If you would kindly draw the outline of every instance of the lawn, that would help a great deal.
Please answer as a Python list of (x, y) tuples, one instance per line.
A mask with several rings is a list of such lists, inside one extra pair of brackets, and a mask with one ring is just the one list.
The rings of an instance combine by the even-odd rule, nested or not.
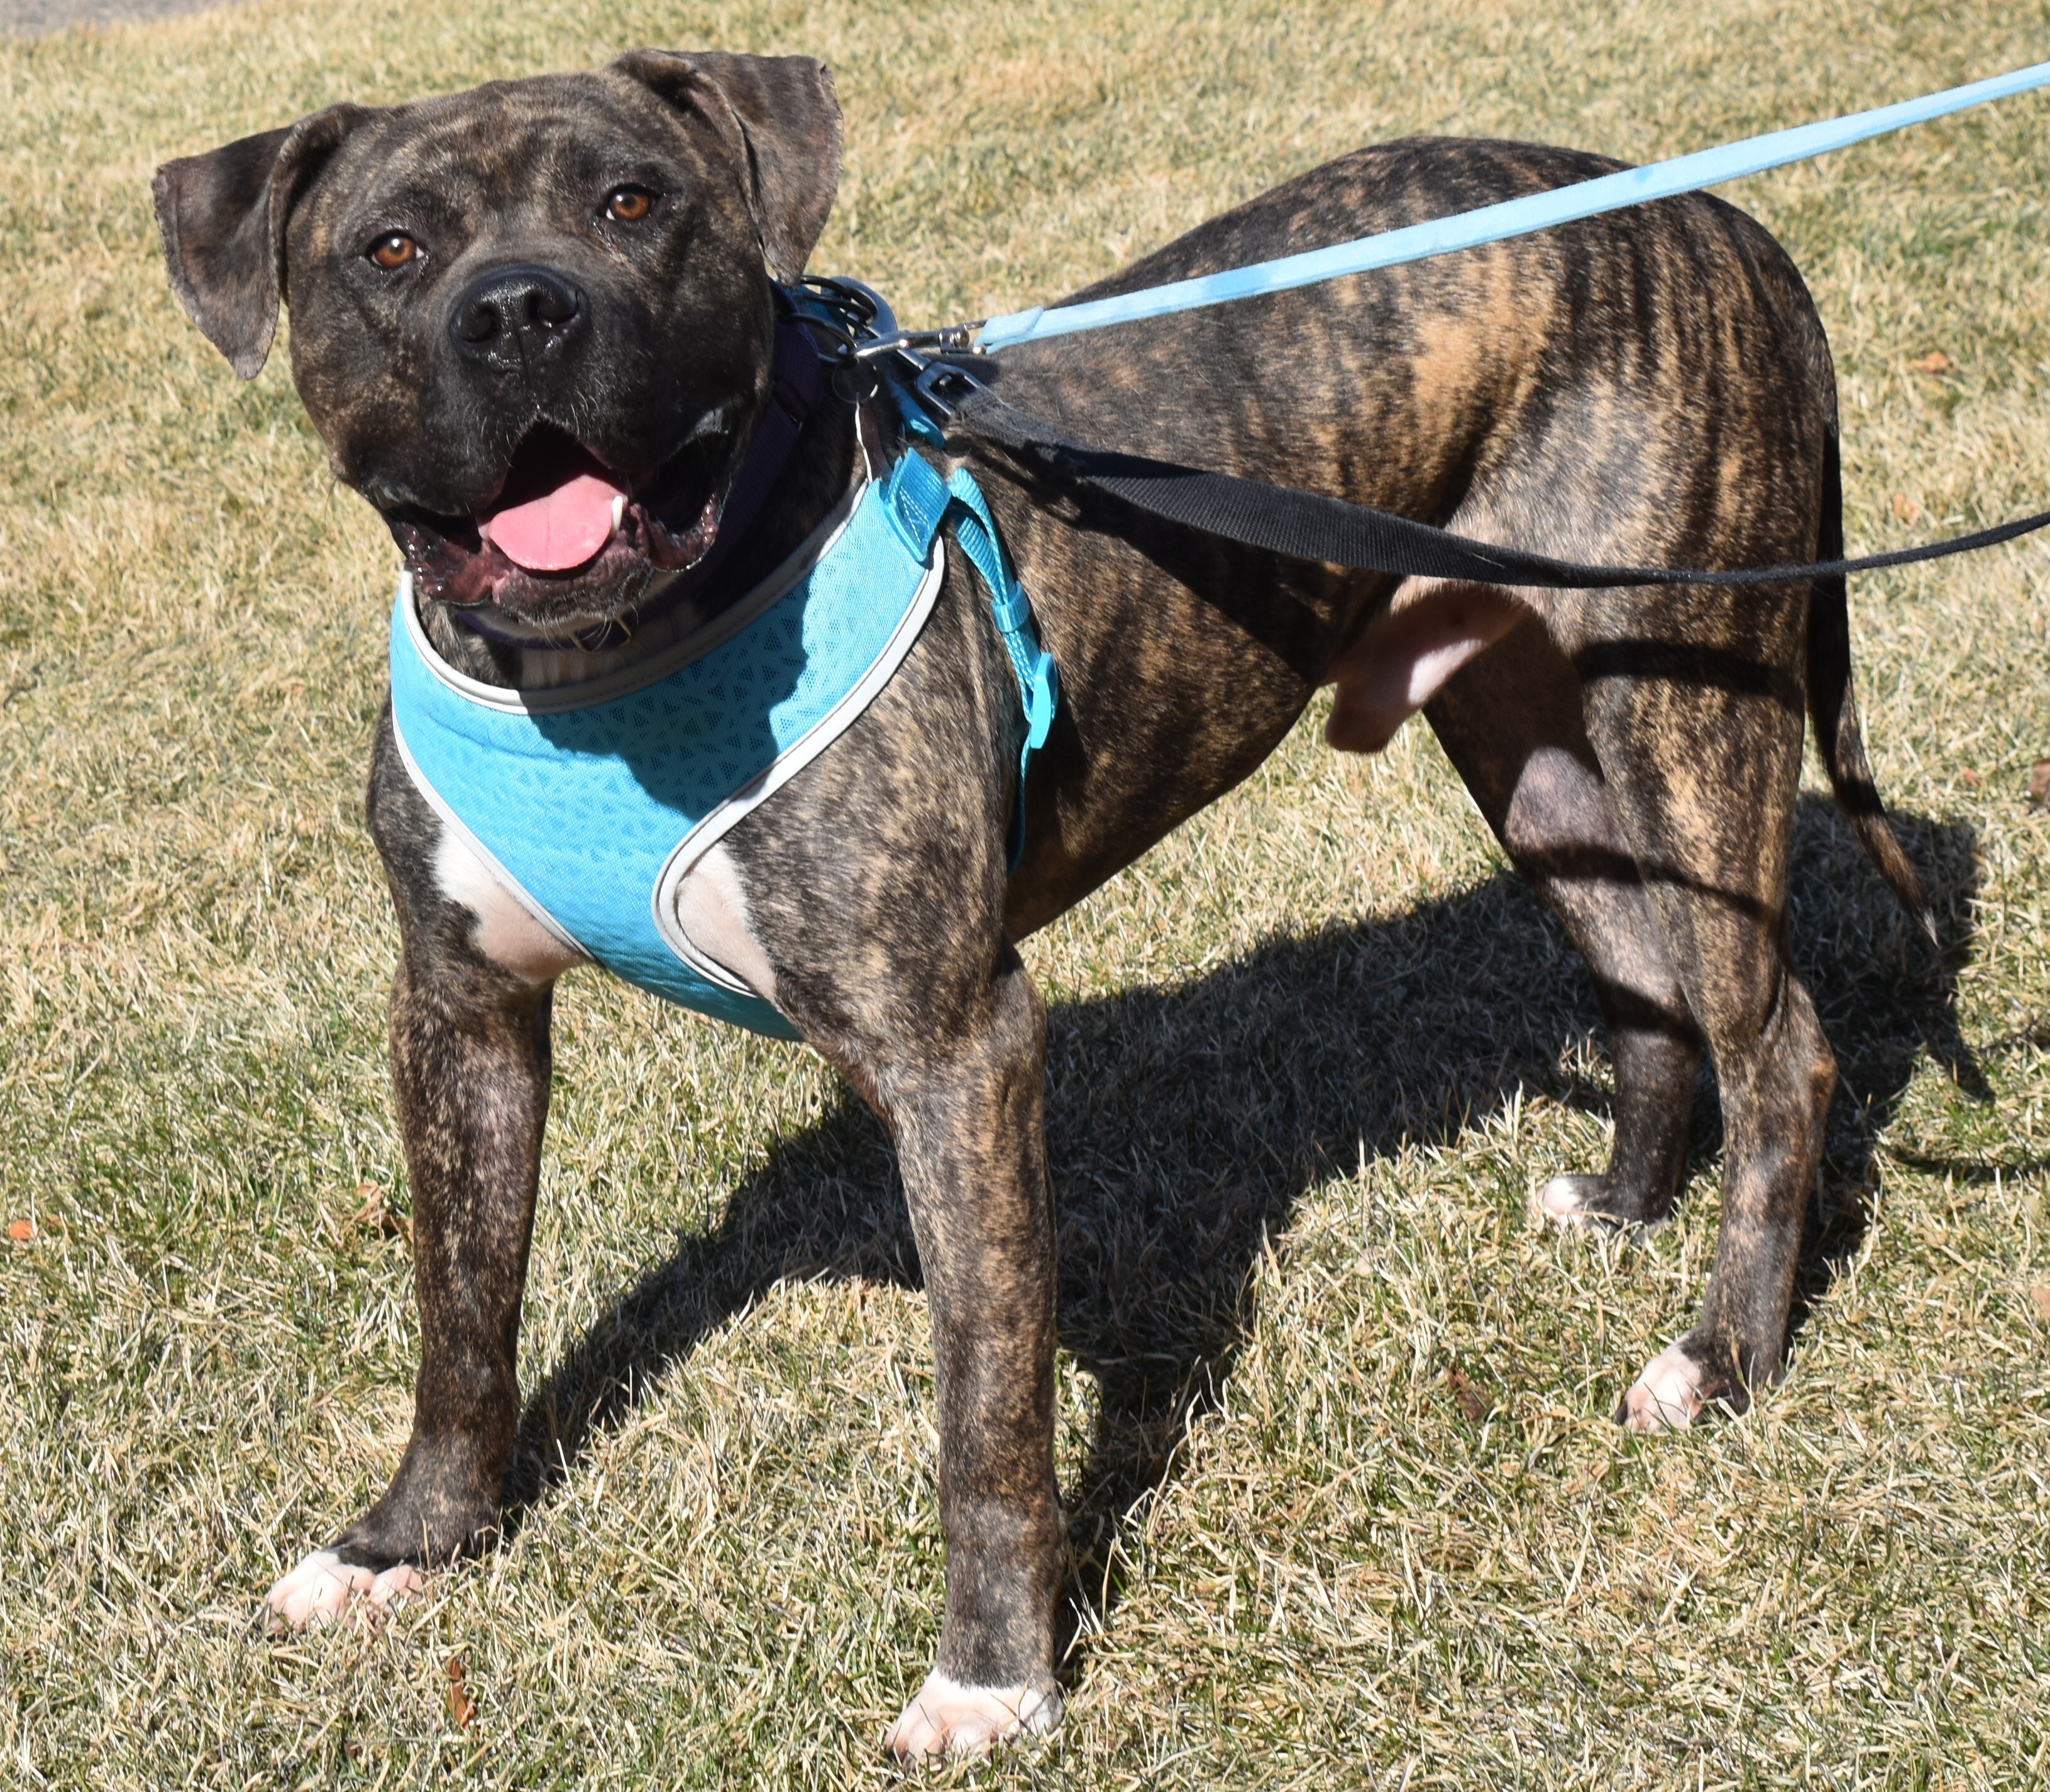
[[(242, 386), (170, 300), (146, 202), (153, 165), (346, 97), (376, 101), (600, 59), (631, 45), (811, 51), (832, 63), (848, 116), (848, 180), (816, 267), (861, 274), (919, 322), (1038, 303), (1327, 155), (1419, 130), (1549, 139), (1643, 160), (1994, 73), (2050, 54), (2050, 6), (1703, 0), (1493, 3), (625, 4), (271, 0), (242, 10), (0, 48), (0, 1201), (20, 1238), (0, 1244), (0, 1778), (25, 1787), (840, 1785), (890, 1781), (878, 1739), (930, 1660), (941, 1592), (926, 1317), (899, 1191), (879, 1130), (813, 1056), (685, 1017), (586, 974), (558, 998), (557, 1091), (526, 1317), (516, 1535), (375, 1631), (271, 1640), (251, 1620), (263, 1588), (381, 1488), (405, 1436), (414, 1350), (403, 1172), (386, 1095), (382, 1012), (396, 938), (361, 808), (395, 558), (370, 511), (332, 482), (282, 365)], [(1821, 796), (1803, 798), (1791, 935), (1843, 1068), (1790, 1376), (1746, 1416), (1674, 1439), (1628, 1437), (1607, 1417), (1631, 1373), (1688, 1323), (1713, 1242), (1721, 1166), (1710, 1101), (1677, 1223), (1635, 1242), (1558, 1236), (1533, 1216), (1534, 1188), (1604, 1153), (1608, 1070), (1584, 974), (1419, 726), (1370, 761), (1331, 755), (1312, 716), (1249, 783), (1023, 950), (1050, 1001), (1050, 1149), (1062, 1214), (1061, 1462), (1075, 1559), (1069, 1721), (1056, 1741), (937, 1778), (1045, 1786), (2021, 1786), (2050, 1770), (2050, 955), (2044, 928), (2050, 818), (2029, 804), (2030, 764), (2050, 752), (2050, 549), (2036, 543), (1855, 583), (1853, 621), (1876, 766), (1943, 914), (1941, 953), (1919, 946)], [(1881, 549), (2050, 504), (2050, 98), (2015, 100), (1731, 189), (1785, 240), (1814, 290), (1839, 361), (1853, 551)]]

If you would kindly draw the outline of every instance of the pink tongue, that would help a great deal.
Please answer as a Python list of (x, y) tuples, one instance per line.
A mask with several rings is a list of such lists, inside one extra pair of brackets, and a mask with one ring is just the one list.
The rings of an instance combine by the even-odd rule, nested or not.
[(530, 572), (559, 572), (577, 567), (590, 560), (605, 547), (614, 533), (614, 501), (627, 496), (623, 488), (593, 474), (579, 474), (548, 493), (481, 519), (481, 531), (509, 559)]

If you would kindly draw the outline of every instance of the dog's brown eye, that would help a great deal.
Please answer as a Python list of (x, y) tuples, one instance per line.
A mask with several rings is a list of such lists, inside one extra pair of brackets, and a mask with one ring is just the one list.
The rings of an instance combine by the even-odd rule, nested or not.
[(630, 187), (615, 189), (608, 197), (606, 209), (606, 217), (615, 222), (635, 223), (645, 220), (652, 210), (653, 196), (643, 189)]
[(382, 269), (395, 270), (415, 260), (420, 252), (417, 241), (403, 232), (392, 232), (377, 240), (368, 251), (368, 259)]

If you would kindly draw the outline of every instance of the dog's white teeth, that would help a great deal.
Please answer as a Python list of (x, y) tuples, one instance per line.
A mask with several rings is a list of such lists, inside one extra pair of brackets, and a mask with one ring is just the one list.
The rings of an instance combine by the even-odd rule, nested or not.
[(610, 509), (610, 520), (611, 531), (615, 534), (621, 528), (627, 500), (624, 494), (615, 494), (611, 501)]

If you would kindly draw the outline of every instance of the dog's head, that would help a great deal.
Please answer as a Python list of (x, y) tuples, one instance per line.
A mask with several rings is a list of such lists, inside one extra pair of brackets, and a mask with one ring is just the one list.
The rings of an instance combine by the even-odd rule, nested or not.
[(840, 168), (841, 119), (828, 70), (812, 60), (636, 51), (595, 72), (502, 83), (387, 109), (343, 105), (159, 170), (155, 201), (173, 287), (195, 322), (245, 378), (266, 361), (281, 300), (290, 309), (293, 378), (338, 475), (383, 513), (424, 594), (462, 603), (489, 599), (507, 619), (553, 634), (614, 618), (641, 599), (659, 576), (701, 558), (717, 533), (721, 506), (771, 386), (774, 314), (770, 278), (799, 275), (831, 209)]

